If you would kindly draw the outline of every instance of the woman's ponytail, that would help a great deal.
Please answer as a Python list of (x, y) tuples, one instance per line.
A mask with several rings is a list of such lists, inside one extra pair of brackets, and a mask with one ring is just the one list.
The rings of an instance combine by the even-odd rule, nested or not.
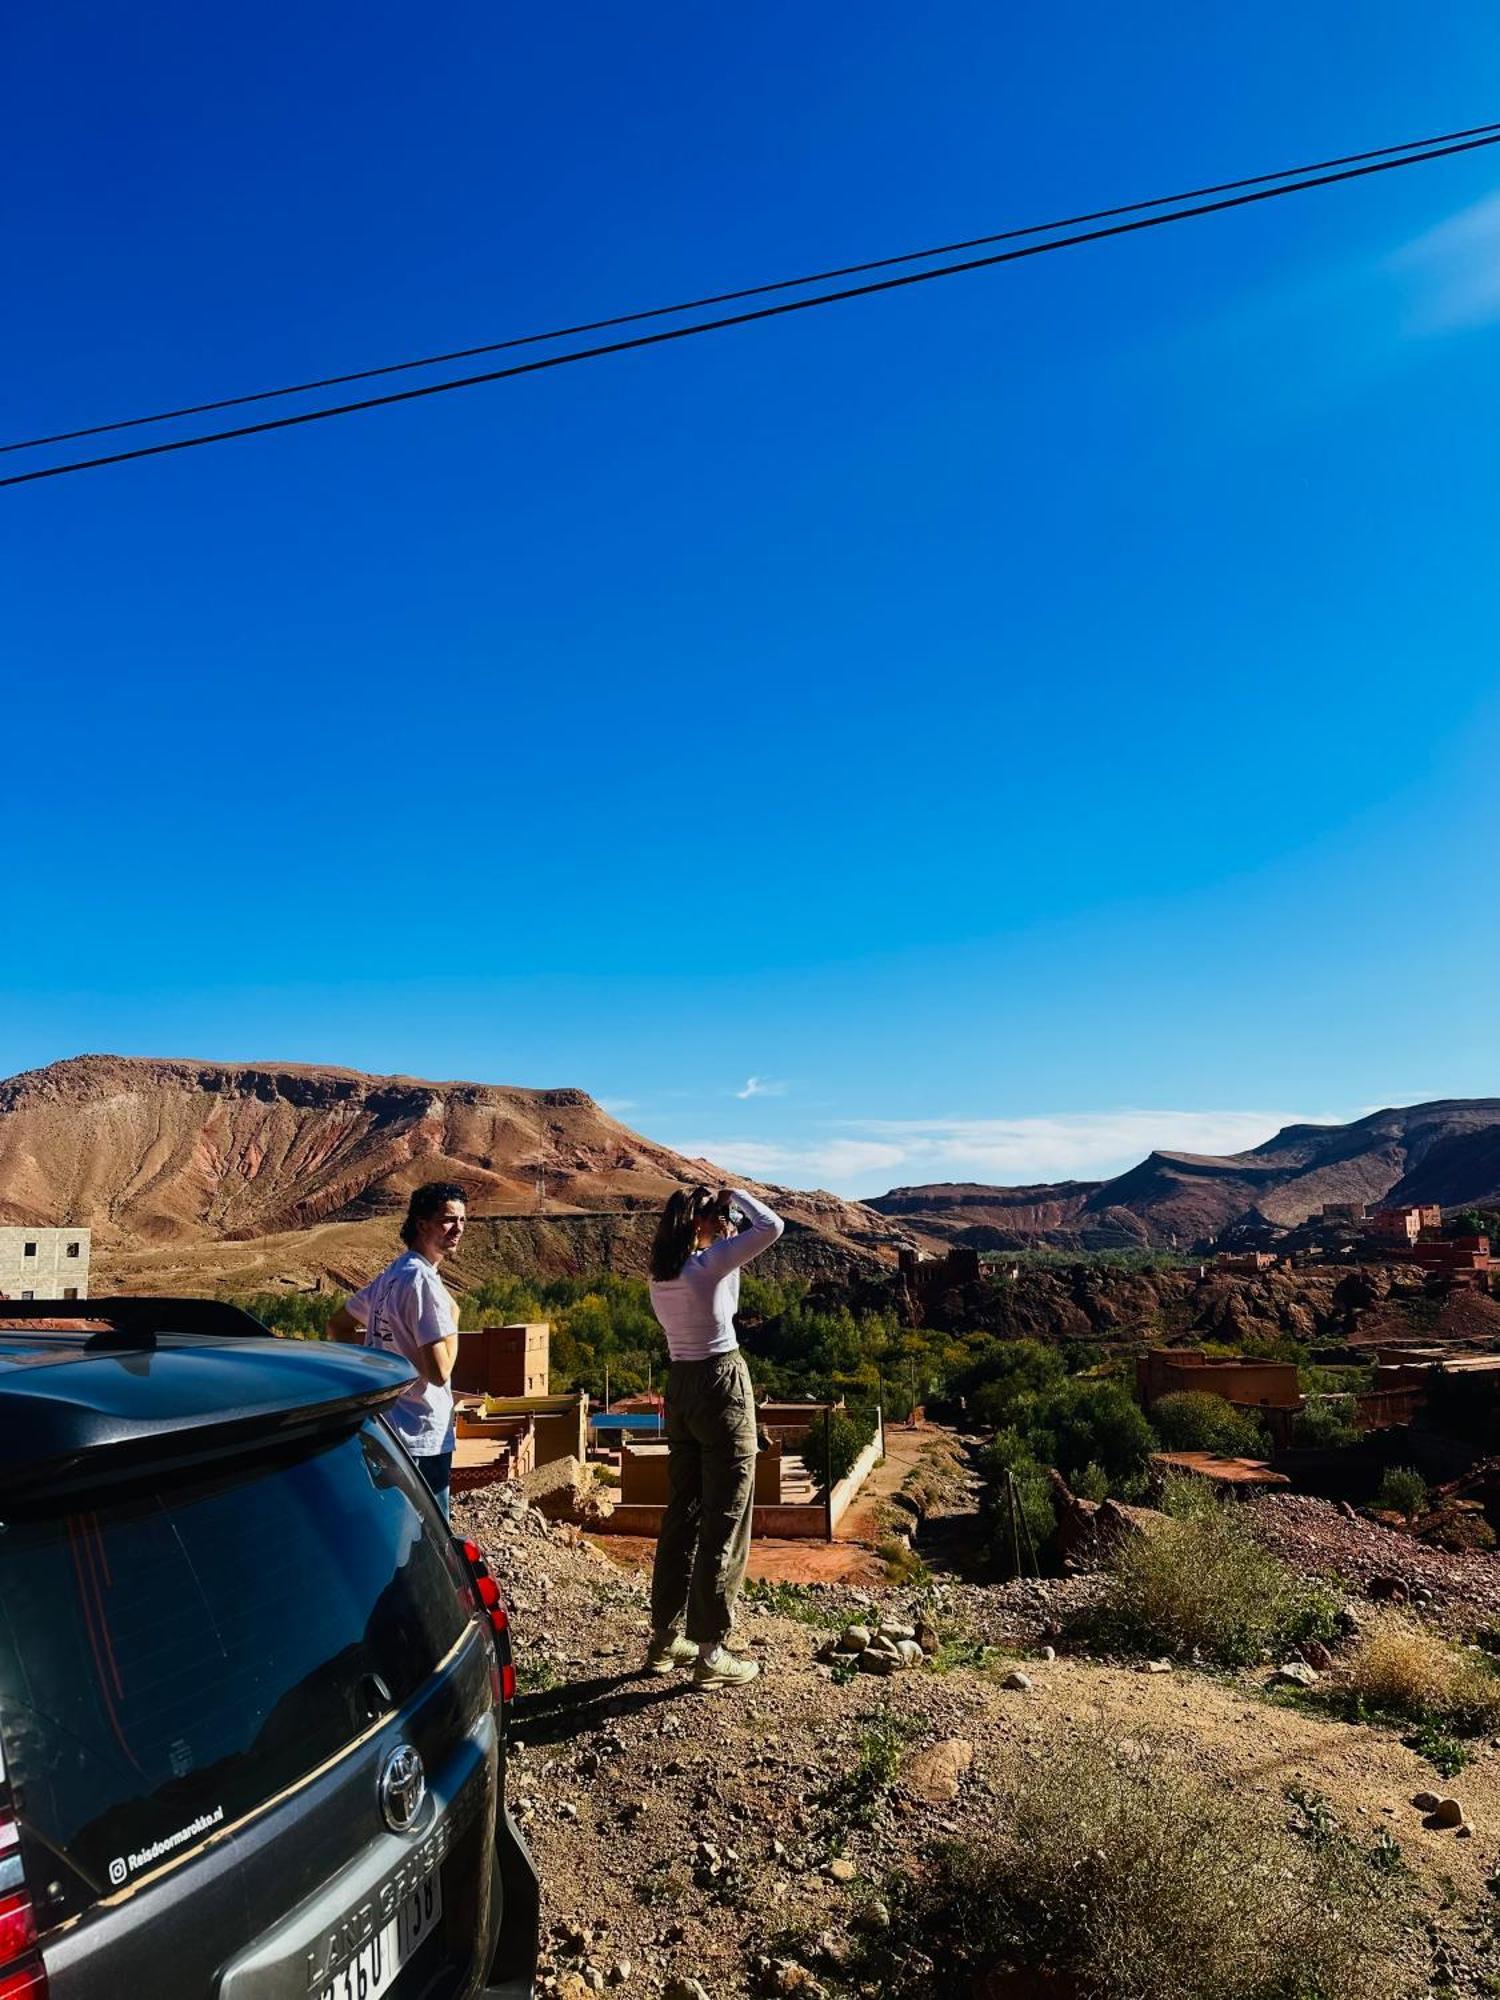
[(669, 1197), (653, 1242), (650, 1263), (651, 1276), (654, 1281), (669, 1282), (677, 1278), (696, 1245), (699, 1225), (705, 1216), (723, 1204), (724, 1196), (703, 1184), (689, 1189), (679, 1188)]

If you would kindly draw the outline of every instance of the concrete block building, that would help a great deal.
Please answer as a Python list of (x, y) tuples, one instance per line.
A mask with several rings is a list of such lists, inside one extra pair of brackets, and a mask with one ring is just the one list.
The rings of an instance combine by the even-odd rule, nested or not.
[(88, 1228), (62, 1228), (0, 1225), (0, 1296), (13, 1299), (40, 1298), (86, 1299), (88, 1295), (90, 1232)]

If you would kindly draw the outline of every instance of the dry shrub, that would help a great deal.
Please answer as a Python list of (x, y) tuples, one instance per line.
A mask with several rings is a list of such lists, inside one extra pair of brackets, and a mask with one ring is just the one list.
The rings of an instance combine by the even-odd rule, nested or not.
[(1095, 1729), (1017, 1772), (996, 1817), (1001, 1831), (992, 1842), (942, 1848), (928, 1873), (899, 1893), (895, 1929), (884, 1948), (882, 1991), (894, 1996), (987, 1990), (1066, 1993), (1080, 2000), (1386, 2000), (1404, 1990), (1400, 1962), (1408, 1908), (1406, 1876), (1387, 1850), (1366, 1852), (1325, 1820), (1305, 1839), (1258, 1814), (1247, 1798), (1168, 1762), (1159, 1744), (1119, 1745)]
[(1174, 1488), (1180, 1503), (1191, 1501), (1190, 1509), (1124, 1541), (1113, 1556), (1111, 1577), (1094, 1625), (1097, 1639), (1118, 1649), (1197, 1657), (1226, 1666), (1246, 1665), (1310, 1637), (1327, 1638), (1333, 1634), (1336, 1606), (1327, 1593), (1304, 1582), (1253, 1539), (1234, 1504)]
[(1460, 1651), (1426, 1628), (1392, 1613), (1374, 1620), (1361, 1637), (1337, 1694), (1364, 1709), (1398, 1716), (1414, 1721), (1439, 1720), (1463, 1733), (1475, 1733), (1500, 1727), (1500, 1677), (1482, 1657)]
[(876, 1543), (874, 1554), (883, 1562), (885, 1579), (890, 1584), (913, 1588), (925, 1587), (930, 1579), (930, 1572), (924, 1559), (904, 1540), (895, 1536), (886, 1536)]

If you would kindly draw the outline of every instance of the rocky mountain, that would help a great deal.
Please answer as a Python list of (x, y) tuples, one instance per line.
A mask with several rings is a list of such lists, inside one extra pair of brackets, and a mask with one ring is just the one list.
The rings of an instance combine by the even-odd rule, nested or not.
[[(641, 1137), (603, 1111), (584, 1091), (372, 1076), (341, 1068), (84, 1056), (0, 1081), (0, 1223), (85, 1224), (95, 1231), (95, 1288), (361, 1280), (390, 1253), (394, 1224), (411, 1189), (424, 1180), (452, 1177), (469, 1188), (476, 1224), (454, 1273), (460, 1285), (494, 1261), (512, 1269), (643, 1268), (652, 1219), (674, 1185), (729, 1175)], [(812, 1272), (891, 1255), (892, 1226), (866, 1208), (828, 1194), (767, 1189), (790, 1226), (778, 1257)]]
[(1500, 1098), (1445, 1100), (1379, 1111), (1346, 1125), (1291, 1125), (1248, 1152), (1220, 1157), (1158, 1151), (1113, 1180), (1011, 1188), (953, 1184), (898, 1188), (867, 1203), (923, 1240), (1002, 1248), (1038, 1243), (1087, 1248), (1143, 1244), (1201, 1244), (1242, 1223), (1263, 1222), (1294, 1228), (1327, 1203), (1437, 1203), (1446, 1207), (1500, 1200)]

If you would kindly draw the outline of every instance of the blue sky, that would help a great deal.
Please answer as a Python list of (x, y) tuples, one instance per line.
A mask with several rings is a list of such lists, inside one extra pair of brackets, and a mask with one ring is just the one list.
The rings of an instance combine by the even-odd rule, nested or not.
[[(12, 919), (0, 933), (0, 1072), (88, 1050), (340, 1062), (374, 1070), (586, 1087), (650, 1135), (772, 1178), (868, 1193), (903, 1180), (1108, 1172), (1154, 1145), (1243, 1145), (1287, 1118), (1495, 1088), (1496, 406), (1500, 399), (1500, 149), (1143, 237), (451, 398), (0, 494)], [(6, 23), (0, 149), (7, 249), (0, 435), (8, 438), (535, 328), (1500, 117), (1500, 27), (1477, 10), (1283, 5), (1231, 20), (1217, 9), (936, 7), (512, 10), (90, 8), (60, 0)]]

